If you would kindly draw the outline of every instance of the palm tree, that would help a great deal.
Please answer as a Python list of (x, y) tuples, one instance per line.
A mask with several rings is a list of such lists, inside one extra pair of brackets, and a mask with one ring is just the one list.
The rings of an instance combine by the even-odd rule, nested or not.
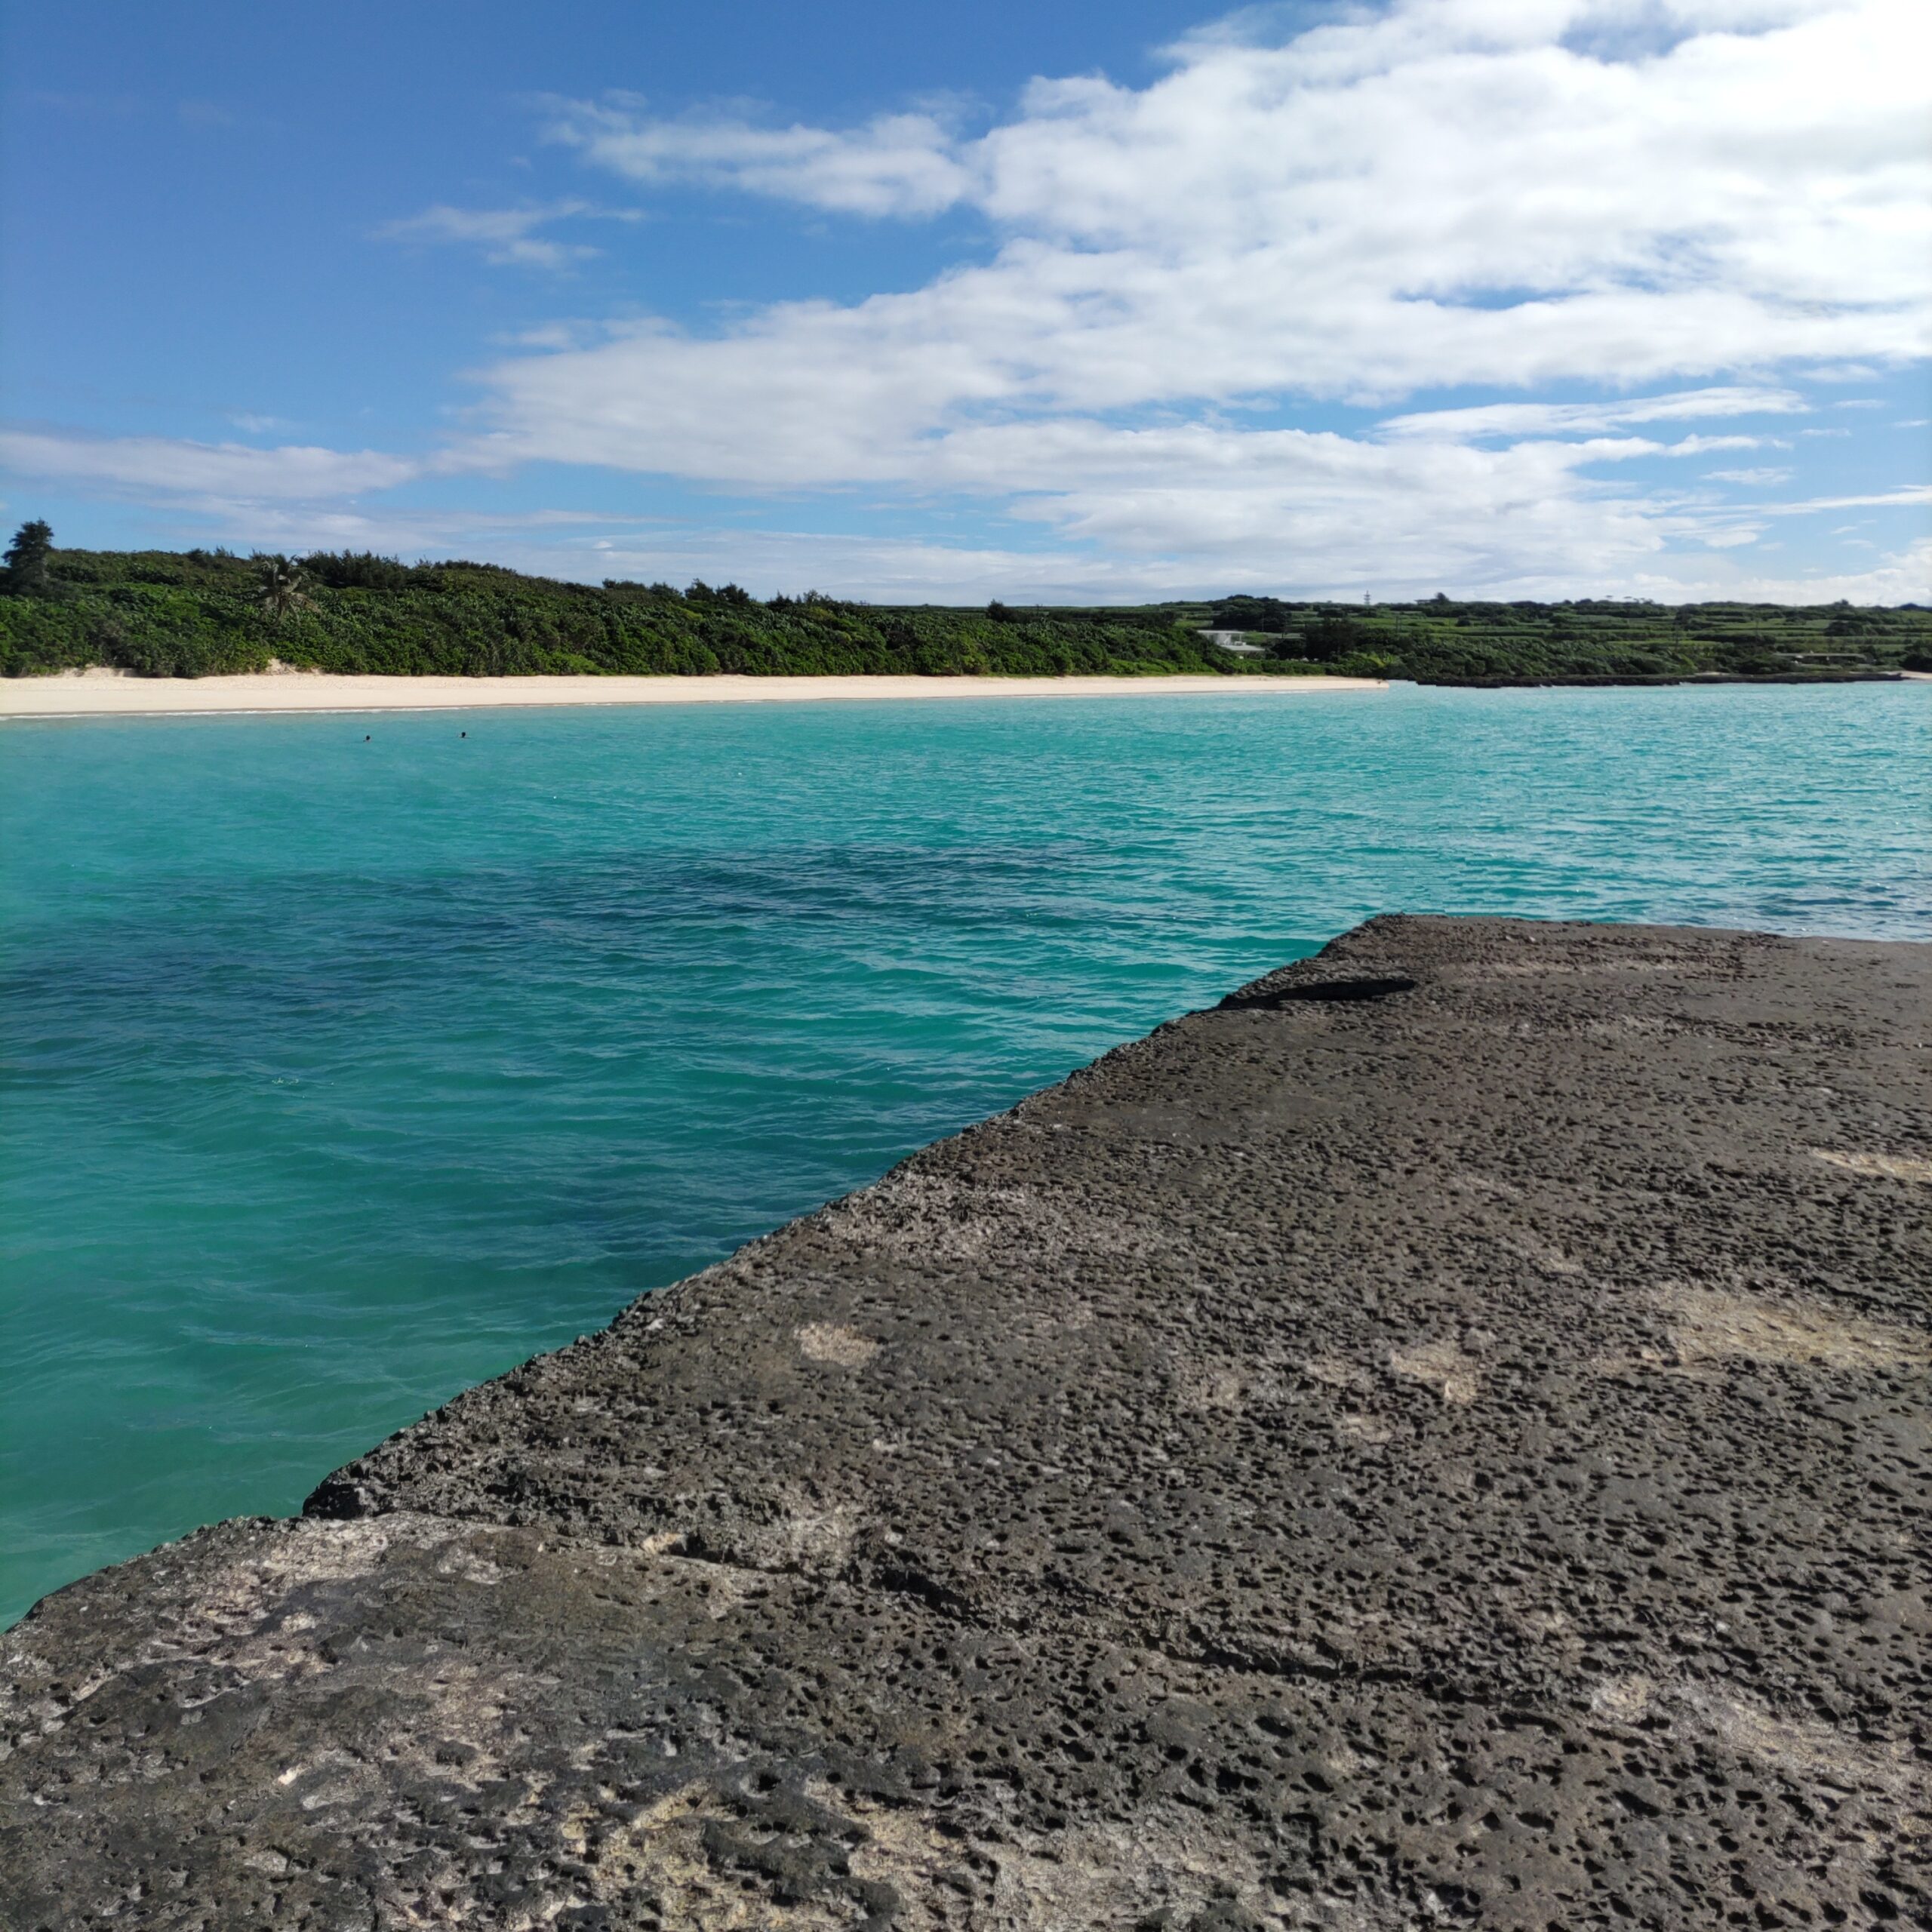
[(16, 594), (47, 596), (51, 592), (48, 566), (52, 546), (51, 527), (42, 519), (23, 523), (5, 552), (8, 589)]
[(294, 610), (308, 606), (311, 601), (303, 590), (300, 567), (286, 556), (278, 554), (260, 555), (255, 558), (258, 580), (254, 600), (257, 607), (278, 622)]

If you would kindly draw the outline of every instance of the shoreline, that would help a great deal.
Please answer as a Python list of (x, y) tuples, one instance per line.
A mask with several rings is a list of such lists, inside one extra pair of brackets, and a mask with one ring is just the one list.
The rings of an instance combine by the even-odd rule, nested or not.
[(1198, 675), (1024, 678), (876, 675), (761, 677), (723, 673), (700, 676), (393, 676), (279, 672), (174, 680), (94, 671), (0, 679), (0, 719), (412, 711), (717, 703), (770, 703), (1026, 697), (1201, 695), (1238, 691), (1291, 693), (1386, 691), (1386, 681), (1318, 675), (1249, 678)]

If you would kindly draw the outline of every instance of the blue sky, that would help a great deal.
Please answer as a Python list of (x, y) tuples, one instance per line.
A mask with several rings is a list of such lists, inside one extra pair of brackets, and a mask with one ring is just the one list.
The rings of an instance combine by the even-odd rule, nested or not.
[(8, 515), (46, 515), (69, 543), (353, 548), (485, 557), (571, 577), (706, 578), (884, 598), (1122, 599), (1241, 588), (1296, 593), (1716, 595), (1932, 601), (1932, 29), (1919, 0), (1428, 0), (1226, 12), (1176, 5), (371, 5), (70, 4), (6, 14), (0, 494)]

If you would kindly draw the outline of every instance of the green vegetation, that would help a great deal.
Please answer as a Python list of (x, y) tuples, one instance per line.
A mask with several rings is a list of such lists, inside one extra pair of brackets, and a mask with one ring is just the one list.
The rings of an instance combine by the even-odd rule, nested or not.
[(239, 558), (220, 552), (119, 553), (61, 549), (39, 580), (10, 576), (0, 601), (0, 671), (13, 675), (103, 664), (148, 675), (190, 676), (263, 669), (272, 662), (339, 672), (405, 674), (1000, 673), (1017, 675), (1241, 671), (1243, 663), (1199, 637), (1170, 610), (1015, 611), (870, 606), (811, 595), (760, 602), (737, 587), (608, 583), (600, 587), (537, 579), (488, 565), (457, 562), (409, 566), (371, 555)]
[[(480, 675), (955, 673), (1038, 675), (1208, 672), (1238, 677), (1331, 671), (1443, 683), (1675, 679), (1695, 675), (1830, 678), (1932, 666), (1932, 611), (1718, 605), (1679, 608), (1602, 600), (1559, 605), (1429, 601), (1360, 608), (1253, 598), (1124, 608), (890, 607), (807, 595), (758, 601), (735, 586), (563, 583), (475, 562), (408, 565), (367, 553), (242, 558), (223, 551), (112, 552), (54, 549), (45, 523), (26, 524), (9, 548), (0, 598), (0, 672), (17, 676), (102, 664), (146, 675), (190, 676), (265, 669), (271, 663), (341, 672)], [(1236, 655), (1201, 635), (1208, 627), (1245, 633), (1257, 654)]]
[(296, 610), (307, 608), (313, 602), (302, 587), (303, 577), (300, 567), (281, 555), (262, 556), (256, 560), (257, 582), (254, 598), (257, 609), (278, 622)]
[(6, 586), (11, 595), (51, 595), (50, 566), (52, 553), (52, 531), (45, 521), (35, 520), (22, 524), (5, 552)]
[(1932, 611), (1915, 606), (1857, 609), (1846, 604), (1797, 607), (1730, 602), (1669, 606), (1627, 600), (1585, 600), (1561, 603), (1456, 601), (1439, 595), (1426, 601), (1358, 607), (1233, 597), (1211, 608), (1216, 626), (1242, 632), (1275, 660), (1352, 672), (1401, 676), (1433, 684), (1672, 681), (1696, 676), (1823, 679), (1932, 669)]

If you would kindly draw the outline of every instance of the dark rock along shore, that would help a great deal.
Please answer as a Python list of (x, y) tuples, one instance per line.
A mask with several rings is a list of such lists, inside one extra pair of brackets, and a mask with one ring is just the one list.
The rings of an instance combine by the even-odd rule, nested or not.
[(42, 1927), (1039, 1927), (1854, 1926), (1932, 1920), (1932, 1671), (1929, 1659), (1932, 948), (1672, 929), (1389, 918), (1137, 1044), (625, 1313), (608, 1331), (469, 1392), (324, 1482), (301, 1520), (229, 1522), (71, 1586), (0, 1641), (0, 1924)]

